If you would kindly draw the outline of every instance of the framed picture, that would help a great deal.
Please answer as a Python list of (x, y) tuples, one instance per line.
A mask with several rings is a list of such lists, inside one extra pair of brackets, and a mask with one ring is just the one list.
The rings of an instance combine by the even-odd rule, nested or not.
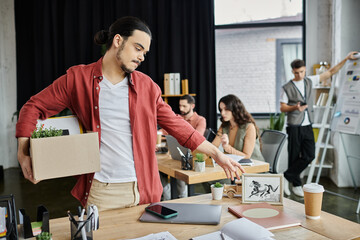
[(242, 176), (242, 203), (254, 203), (265, 202), (270, 204), (279, 205), (283, 205), (283, 174), (248, 174), (244, 173)]

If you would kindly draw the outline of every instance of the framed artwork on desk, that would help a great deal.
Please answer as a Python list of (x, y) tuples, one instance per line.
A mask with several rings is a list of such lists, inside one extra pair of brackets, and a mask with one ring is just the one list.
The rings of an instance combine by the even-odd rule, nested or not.
[(242, 176), (242, 203), (255, 203), (264, 202), (275, 205), (283, 205), (283, 174), (248, 174), (244, 173)]

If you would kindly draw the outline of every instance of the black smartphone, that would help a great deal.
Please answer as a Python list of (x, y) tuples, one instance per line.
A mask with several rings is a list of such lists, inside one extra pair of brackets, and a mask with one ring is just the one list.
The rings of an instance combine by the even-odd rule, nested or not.
[(253, 164), (252, 160), (250, 159), (242, 158), (244, 159), (242, 159), (238, 161), (241, 165), (246, 166), (252, 166)]
[(166, 219), (177, 216), (178, 214), (178, 212), (172, 209), (166, 207), (159, 204), (154, 204), (156, 205), (152, 205), (145, 208), (146, 211), (154, 214), (158, 216)]
[(302, 106), (307, 105), (307, 103), (305, 102), (300, 102), (301, 107)]

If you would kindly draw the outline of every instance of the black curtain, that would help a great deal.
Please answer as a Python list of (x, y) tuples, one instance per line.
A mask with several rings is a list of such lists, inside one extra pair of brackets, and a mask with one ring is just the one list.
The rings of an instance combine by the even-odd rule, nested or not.
[[(163, 89), (163, 77), (166, 72), (181, 72), (181, 79), (189, 79), (189, 91), (196, 94), (196, 111), (207, 119), (208, 127), (216, 128), (215, 56), (214, 23), (214, 5), (213, 0), (75, 0), (15, 0), (15, 12), (17, 59), (17, 96), (18, 110), (33, 95), (40, 91), (66, 72), (69, 67), (80, 64), (88, 64), (98, 60), (101, 56), (101, 48), (93, 43), (93, 37), (96, 32), (102, 29), (106, 29), (118, 18), (124, 16), (135, 16), (148, 23), (153, 35), (153, 40), (145, 61), (138, 69), (148, 75)], [(178, 112), (178, 99), (171, 99), (170, 104), (175, 112)]]

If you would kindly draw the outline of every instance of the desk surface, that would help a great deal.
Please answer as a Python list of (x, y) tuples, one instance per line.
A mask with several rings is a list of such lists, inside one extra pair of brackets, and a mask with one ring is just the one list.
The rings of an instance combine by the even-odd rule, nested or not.
[[(211, 225), (170, 224), (150, 223), (143, 223), (138, 220), (147, 205), (142, 205), (130, 208), (106, 211), (100, 213), (100, 229), (94, 232), (94, 239), (108, 240), (109, 239), (125, 239), (141, 237), (153, 233), (168, 231), (179, 240), (186, 239), (212, 232), (217, 231), (226, 223), (237, 218), (227, 211), (228, 206), (241, 204), (241, 198), (230, 199), (225, 197), (221, 200), (216, 201), (211, 199), (211, 193), (197, 196), (168, 201), (169, 202), (197, 203), (204, 204), (218, 204), (223, 205), (221, 220), (220, 224), (215, 226)], [(360, 236), (360, 224), (355, 223), (328, 213), (322, 212), (320, 220), (310, 220), (305, 218), (304, 209), (304, 205), (285, 198), (284, 201), (284, 206), (276, 206), (279, 208), (283, 208), (286, 213), (301, 220), (302, 226), (273, 230), (276, 239), (287, 239), (309, 239), (313, 240), (318, 239), (353, 239)], [(53, 239), (60, 240), (70, 239), (70, 224), (68, 218), (64, 218), (54, 219), (50, 220), (50, 230), (53, 234)]]
[[(206, 167), (204, 172), (197, 172), (190, 170), (181, 170), (181, 161), (173, 160), (169, 154), (157, 154), (158, 165), (159, 171), (164, 173), (170, 176), (183, 181), (188, 184), (194, 184), (211, 181), (222, 179), (226, 179), (226, 175), (224, 171), (221, 167), (217, 165), (214, 167)], [(261, 161), (254, 160), (254, 166), (243, 166), (247, 173), (256, 173), (265, 172), (269, 171), (269, 164), (265, 162)]]

